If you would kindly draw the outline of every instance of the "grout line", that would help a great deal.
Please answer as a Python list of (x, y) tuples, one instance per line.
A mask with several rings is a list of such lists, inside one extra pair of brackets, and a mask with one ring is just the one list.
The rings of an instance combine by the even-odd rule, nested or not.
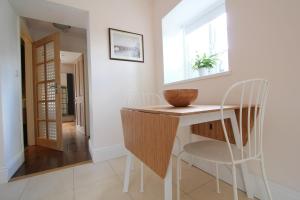
[(118, 178), (121, 182), (122, 185), (123, 182), (122, 177), (118, 174), (116, 170), (114, 169), (109, 161), (110, 160), (106, 161), (109, 166), (112, 170), (113, 172)]
[[(190, 195), (191, 194), (186, 194), (186, 196), (187, 196), (192, 200), (196, 200)], [(198, 200), (198, 196), (197, 199), (195, 199)]]
[(129, 192), (127, 192), (127, 194), (131, 200), (135, 200), (131, 193)]
[[(107, 162), (109, 166), (110, 166), (113, 171), (121, 181), (122, 187), (123, 185), (123, 180), (121, 175), (116, 172), (116, 170), (115, 170), (110, 162), (110, 160), (107, 161)], [(182, 193), (187, 196), (191, 199), (192, 199), (190, 195), (184, 191), (183, 192), (182, 188), (180, 188), (181, 193)], [(135, 199), (129, 191), (128, 191), (127, 195), (133, 200), (135, 200)], [(133, 158), (132, 163), (134, 166), (134, 160)], [(177, 184), (173, 182), (172, 184), (175, 185)], [(131, 177), (132, 175), (132, 170), (131, 172)], [(143, 166), (146, 167), (148, 166)], [(145, 174), (144, 177), (145, 179)], [(162, 186), (163, 188), (163, 185)]]
[(215, 180), (208, 180), (208, 181), (193, 189), (189, 192), (186, 194), (189, 194), (207, 185), (211, 182)]
[(26, 180), (24, 181), (26, 182), (24, 187), (20, 195), (19, 199), (22, 200), (22, 198), (26, 189), (28, 186), (28, 181), (31, 179), (29, 178)]
[[(118, 174), (116, 170), (115, 170), (110, 162), (110, 160), (107, 161), (107, 162), (109, 166), (112, 170), (114, 173), (118, 178), (119, 179), (121, 184), (121, 189), (123, 186), (123, 181), (121, 175)], [(131, 200), (135, 200), (129, 191), (126, 193), (127, 195)], [(121, 191), (122, 193), (124, 192), (122, 191)]]

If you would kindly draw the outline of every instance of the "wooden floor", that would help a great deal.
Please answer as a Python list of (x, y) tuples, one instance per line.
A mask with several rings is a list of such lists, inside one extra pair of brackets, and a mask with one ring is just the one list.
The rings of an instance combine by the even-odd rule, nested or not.
[(22, 165), (13, 176), (11, 180), (15, 180), (21, 178), (54, 170), (58, 168), (62, 168), (76, 165), (82, 163), (91, 162), (91, 157), (88, 148), (88, 140), (86, 136), (82, 133), (76, 131), (75, 124), (73, 121), (68, 123), (63, 123), (63, 131), (64, 147), (64, 151), (62, 152), (39, 146), (30, 146), (25, 149), (25, 161)]

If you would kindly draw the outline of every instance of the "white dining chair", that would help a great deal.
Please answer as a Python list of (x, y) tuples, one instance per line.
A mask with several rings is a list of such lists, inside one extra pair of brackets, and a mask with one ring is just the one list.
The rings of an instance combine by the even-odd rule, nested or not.
[[(217, 192), (220, 193), (219, 184), (219, 178), (218, 165), (222, 164), (232, 166), (233, 186), (233, 194), (234, 200), (238, 200), (237, 182), (236, 175), (236, 165), (242, 164), (251, 160), (256, 160), (260, 162), (263, 178), (269, 199), (272, 200), (272, 197), (268, 183), (265, 169), (263, 151), (263, 127), (265, 115), (266, 102), (269, 88), (269, 84), (267, 80), (259, 79), (252, 79), (235, 83), (228, 89), (223, 98), (220, 108), (221, 121), (226, 142), (214, 140), (208, 140), (189, 143), (183, 146), (183, 151), (178, 155), (177, 162), (177, 199), (180, 200), (181, 161), (183, 154), (191, 155), (195, 158), (204, 160), (215, 164), (216, 170)], [(231, 144), (229, 140), (228, 129), (225, 124), (224, 107), (229, 97), (237, 97), (238, 94), (239, 102), (239, 114), (238, 118), (239, 122), (246, 122), (248, 128), (243, 130), (242, 123), (239, 123), (240, 141), (234, 141), (242, 145)], [(247, 142), (243, 145), (244, 141), (243, 136), (248, 138)]]
[[(134, 93), (130, 94), (127, 99), (127, 106), (130, 107), (148, 106), (161, 104), (162, 103), (162, 99), (161, 98), (158, 94), (154, 93), (143, 93), (145, 92), (138, 93)], [(130, 153), (128, 153), (126, 163), (125, 174), (124, 179), (123, 192), (128, 192), (130, 175), (130, 172), (132, 168), (132, 161), (133, 155)], [(140, 192), (144, 192), (144, 180), (143, 176), (144, 172), (144, 167), (143, 162), (140, 162), (140, 175), (141, 173), (140, 180)]]

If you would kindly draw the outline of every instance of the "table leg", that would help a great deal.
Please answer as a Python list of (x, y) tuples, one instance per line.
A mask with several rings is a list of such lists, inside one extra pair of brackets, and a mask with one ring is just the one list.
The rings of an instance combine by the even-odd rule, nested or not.
[(168, 168), (167, 173), (164, 180), (164, 200), (172, 200), (172, 156), (170, 159)]
[(129, 182), (130, 177), (130, 173), (132, 162), (132, 157), (131, 153), (128, 153), (126, 163), (125, 173), (124, 176), (123, 191), (124, 192), (128, 192)]
[[(251, 179), (249, 175), (248, 168), (246, 163), (242, 163), (244, 164), (241, 164), (241, 167), (243, 179), (247, 195), (248, 198), (253, 199), (254, 197), (253, 181)], [(242, 147), (240, 146), (244, 144), (241, 144), (241, 142), (240, 135), (237, 121), (236, 116), (234, 111), (231, 111), (230, 118), (232, 126), (235, 139), (237, 147)]]

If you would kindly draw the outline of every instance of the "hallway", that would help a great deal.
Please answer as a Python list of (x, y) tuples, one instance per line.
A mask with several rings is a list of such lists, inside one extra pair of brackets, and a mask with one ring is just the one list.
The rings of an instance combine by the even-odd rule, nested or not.
[(25, 149), (25, 161), (22, 165), (13, 176), (11, 180), (14, 180), (25, 177), (43, 173), (50, 171), (56, 170), (58, 168), (62, 168), (77, 165), (83, 163), (91, 162), (91, 157), (89, 153), (88, 146), (88, 139), (83, 133), (76, 131), (76, 127), (74, 122), (70, 122), (66, 123), (63, 123), (63, 135), (64, 151), (62, 152), (39, 146), (31, 146)]

